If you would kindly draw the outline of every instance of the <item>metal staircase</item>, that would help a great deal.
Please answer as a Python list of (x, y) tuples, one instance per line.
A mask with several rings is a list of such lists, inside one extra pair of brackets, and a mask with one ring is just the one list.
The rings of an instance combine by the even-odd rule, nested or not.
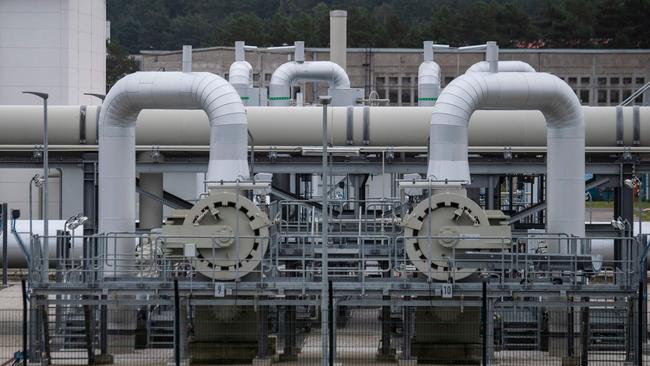
[(628, 315), (625, 309), (615, 310), (617, 309), (590, 309), (589, 335), (590, 339), (590, 350), (595, 351), (621, 351), (625, 350), (626, 322)]
[(174, 314), (172, 310), (167, 310), (157, 307), (148, 312), (147, 321), (147, 347), (154, 348), (173, 348), (174, 340)]
[(536, 308), (507, 308), (500, 311), (501, 318), (501, 343), (504, 350), (537, 350), (540, 346), (541, 322), (539, 310)]

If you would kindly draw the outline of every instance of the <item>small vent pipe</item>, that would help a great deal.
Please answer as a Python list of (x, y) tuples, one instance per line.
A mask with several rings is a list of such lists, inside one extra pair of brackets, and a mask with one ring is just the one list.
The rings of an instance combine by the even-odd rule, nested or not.
[(423, 44), (423, 61), (420, 65), (418, 71), (418, 106), (433, 106), (440, 93), (441, 75), (441, 68), (434, 60), (434, 48), (449, 48), (449, 45), (436, 45), (431, 41), (425, 41)]

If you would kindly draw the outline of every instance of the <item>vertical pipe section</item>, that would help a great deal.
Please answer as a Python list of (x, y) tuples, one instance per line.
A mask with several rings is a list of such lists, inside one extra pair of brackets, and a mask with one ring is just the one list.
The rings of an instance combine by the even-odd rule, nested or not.
[(330, 13), (330, 61), (331, 61), (339, 65), (343, 70), (347, 69), (347, 10), (332, 10)]
[[(140, 72), (124, 77), (115, 84), (106, 97), (99, 120), (99, 187), (99, 233), (118, 233), (133, 232), (135, 221), (135, 125), (138, 114), (143, 109), (203, 109), (208, 116), (210, 127), (210, 149), (207, 179), (211, 181), (232, 181), (249, 178), (247, 155), (247, 119), (241, 99), (233, 87), (219, 76), (209, 73), (151, 72)], [(108, 273), (114, 276), (124, 276), (129, 274), (135, 252), (134, 239), (118, 239), (109, 246), (107, 265), (112, 265)]]
[(192, 45), (183, 45), (182, 52), (182, 72), (188, 72), (186, 73), (192, 72)]
[[(565, 233), (583, 237), (585, 232), (584, 179), (585, 163), (585, 122), (580, 102), (571, 88), (557, 77), (546, 73), (531, 73), (513, 72), (509, 73), (467, 73), (458, 77), (443, 90), (433, 110), (430, 129), (430, 150), (427, 176), (435, 180), (470, 181), (468, 158), (468, 122), (474, 111), (482, 109), (511, 109), (538, 110), (546, 117), (547, 137), (548, 220), (547, 231), (553, 233)], [(558, 242), (548, 248), (553, 252), (559, 252)]]
[(424, 60), (418, 69), (418, 106), (433, 106), (435, 103), (440, 93), (441, 75), (441, 70), (438, 64), (433, 61), (433, 41), (425, 41), (423, 45)]

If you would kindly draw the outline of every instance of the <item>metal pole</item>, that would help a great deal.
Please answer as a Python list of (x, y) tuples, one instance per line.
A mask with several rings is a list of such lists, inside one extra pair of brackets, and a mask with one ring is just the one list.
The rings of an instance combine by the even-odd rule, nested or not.
[(2, 252), (3, 256), (2, 265), (2, 285), (7, 287), (8, 281), (8, 220), (8, 204), (3, 202), (2, 207)]
[[(49, 94), (40, 92), (30, 91), (23, 91), (24, 94), (31, 94), (43, 99), (44, 116), (43, 123), (43, 180), (43, 195), (42, 199), (43, 201), (42, 210), (43, 228), (44, 230), (43, 235), (45, 240), (43, 242), (43, 262), (46, 269), (48, 268), (48, 237), (49, 233), (48, 212), (48, 199), (49, 163), (48, 133), (47, 104), (47, 99), (49, 98)], [(48, 282), (47, 276), (44, 276), (43, 281)]]
[(329, 340), (328, 330), (329, 308), (328, 252), (327, 248), (328, 238), (328, 216), (329, 212), (328, 201), (328, 178), (328, 153), (327, 148), (328, 144), (327, 140), (328, 136), (327, 121), (327, 108), (332, 98), (328, 96), (321, 96), (320, 101), (323, 106), (323, 124), (322, 147), (322, 239), (322, 258), (321, 269), (322, 273), (321, 310), (321, 326), (322, 348), (322, 365), (326, 366), (330, 365)]
[(487, 318), (488, 314), (487, 307), (487, 283), (485, 279), (482, 283), (482, 305), (481, 309), (482, 335), (482, 366), (488, 366), (488, 344), (487, 339), (488, 341), (487, 330)]
[(48, 197), (49, 174), (49, 161), (48, 138), (47, 102), (47, 96), (43, 98), (44, 114), (44, 140), (43, 163), (43, 176), (44, 180), (43, 187), (43, 216), (44, 232), (43, 232), (45, 239), (43, 243), (45, 263), (47, 264), (48, 252), (49, 254), (48, 247), (49, 226), (48, 217), (48, 203), (49, 195)]
[(22, 297), (22, 303), (23, 307), (22, 316), (22, 337), (23, 349), (22, 348), (23, 355), (23, 365), (27, 365), (27, 361), (29, 353), (27, 350), (28, 346), (27, 337), (28, 316), (27, 315), (27, 294), (26, 283), (25, 278), (21, 279)]
[(174, 307), (174, 347), (175, 365), (180, 366), (180, 358), (181, 353), (180, 346), (180, 303), (178, 287), (178, 279), (174, 278)]
[[(645, 328), (644, 326), (643, 305), (646, 300), (646, 287), (644, 283), (643, 278), (645, 275), (645, 271), (641, 272), (640, 270), (639, 277), (639, 295), (637, 301), (638, 310), (637, 323), (637, 362), (638, 366), (643, 366), (643, 351), (644, 335), (643, 333)], [(641, 266), (640, 269), (644, 269)], [(643, 262), (645, 263), (645, 259)]]

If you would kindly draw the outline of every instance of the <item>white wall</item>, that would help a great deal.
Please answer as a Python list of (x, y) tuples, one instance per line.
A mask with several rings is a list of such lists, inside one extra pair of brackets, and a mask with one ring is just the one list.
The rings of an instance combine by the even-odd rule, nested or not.
[(92, 97), (84, 96), (83, 93), (105, 93), (106, 25), (106, 0), (0, 0), (0, 104), (38, 104), (42, 103), (37, 97), (22, 94), (23, 89), (50, 93), (49, 104), (54, 105), (99, 104), (99, 99)]

